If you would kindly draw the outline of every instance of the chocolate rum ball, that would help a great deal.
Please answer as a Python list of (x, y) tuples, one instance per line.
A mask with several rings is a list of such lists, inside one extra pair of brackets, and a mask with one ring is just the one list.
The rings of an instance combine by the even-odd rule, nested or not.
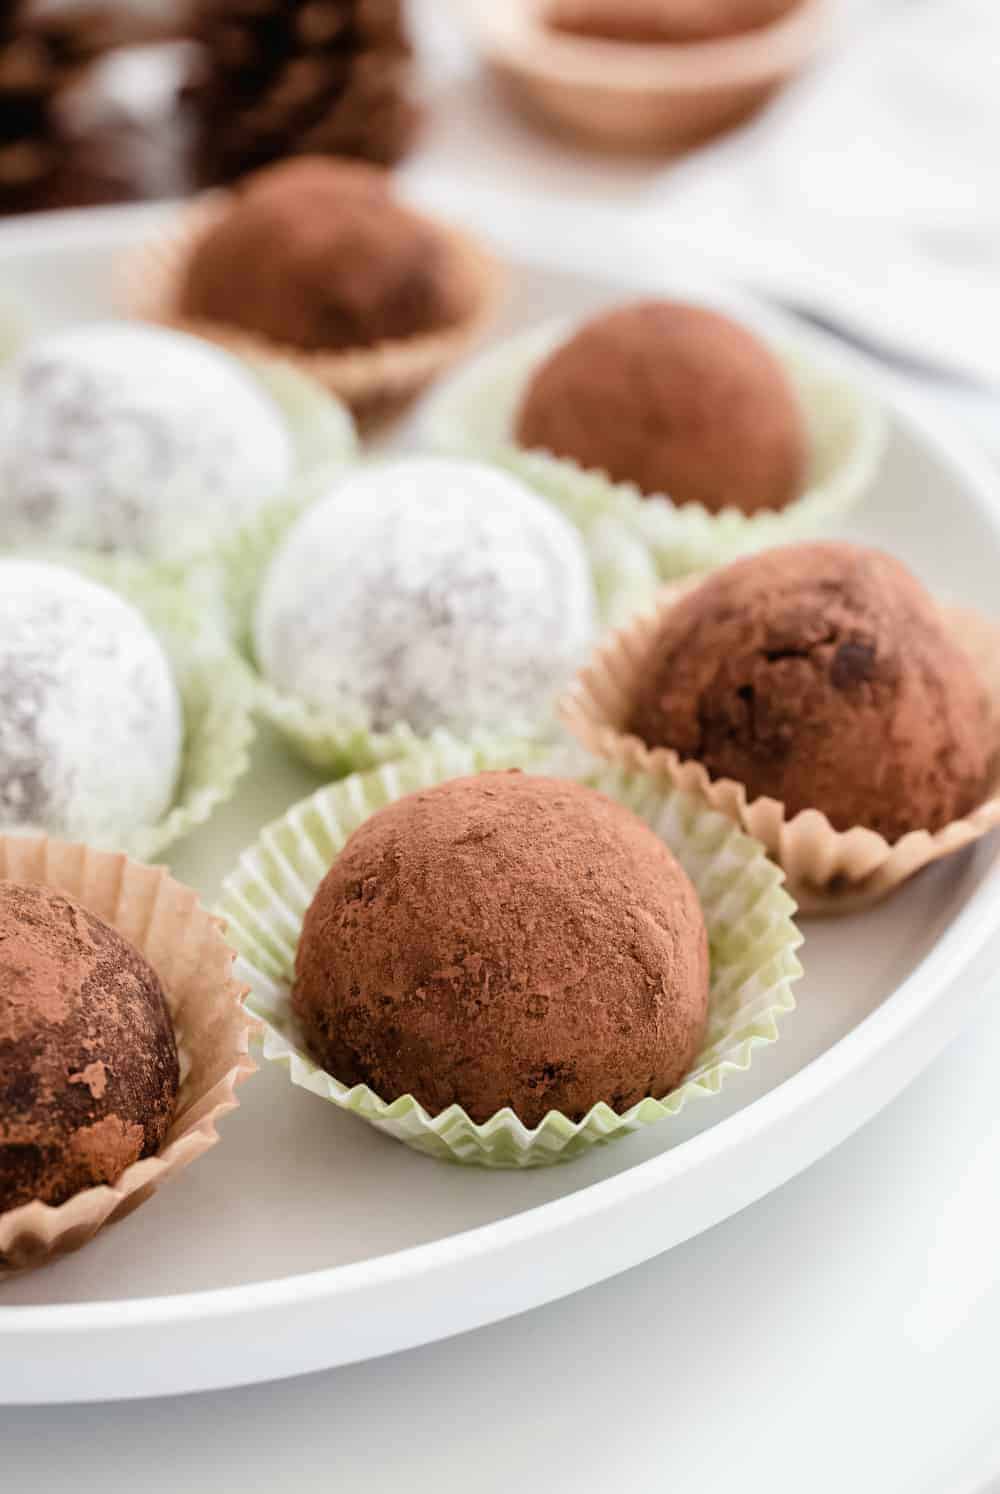
[(838, 831), (864, 825), (894, 842), (911, 830), (935, 831), (981, 804), (988, 791), (996, 746), (985, 690), (970, 660), (949, 634), (933, 599), (899, 561), (874, 549), (832, 542), (781, 547), (737, 562), (716, 572), (667, 611), (636, 695), (627, 728), (649, 745), (673, 748), (682, 758), (701, 761), (713, 778), (730, 778), (744, 785), (749, 799), (765, 796), (781, 801), (789, 818), (807, 808), (822, 811)]
[(84, 1188), (113, 1183), (129, 1165), (161, 1150), (175, 1109), (179, 1087), (178, 1053), (164, 990), (151, 965), (117, 930), (70, 897), (51, 888), (0, 881), (0, 1212), (36, 1200), (57, 1206)]
[(681, 1081), (700, 1049), (707, 1022), (709, 965), (706, 931), (698, 898), (683, 869), (653, 831), (625, 807), (576, 782), (497, 771), (458, 779), (407, 796), (379, 810), (352, 835), (320, 886), (304, 920), (292, 999), (311, 1051), (327, 1071), (346, 1084), (366, 1083), (385, 1101), (412, 1094), (433, 1115), (457, 1104), (480, 1124), (507, 1106), (530, 1128), (555, 1109), (578, 1121), (600, 1100), (622, 1113), (646, 1096), (662, 1097)]
[(680, 302), (655, 300), (633, 303), (591, 319), (544, 361), (529, 382), (517, 415), (516, 438), (523, 447), (540, 448), (637, 487), (643, 496), (666, 495), (676, 504), (697, 503), (714, 513), (730, 507), (748, 513), (785, 508), (803, 491), (809, 456), (808, 432), (797, 394), (776, 355), (753, 333), (718, 312)]
[(555, 700), (585, 658), (594, 637), (596, 602), (588, 556), (578, 532), (562, 514), (508, 474), (478, 463), (440, 458), (410, 457), (362, 468), (340, 481), (302, 516), (279, 547), (261, 587), (254, 619), (255, 653), (263, 674), (275, 688), (339, 719), (384, 732), (404, 722), (422, 736), (443, 728), (460, 736), (484, 731), (531, 735), (550, 717)]
[(416, 336), (459, 324), (473, 311), (476, 294), (466, 266), (444, 229), (395, 200), (389, 191), (390, 174), (377, 167), (320, 158), (305, 158), (270, 167), (246, 180), (219, 221), (208, 230), (192, 252), (180, 290), (178, 310), (185, 318), (222, 323), (303, 351), (343, 351)]

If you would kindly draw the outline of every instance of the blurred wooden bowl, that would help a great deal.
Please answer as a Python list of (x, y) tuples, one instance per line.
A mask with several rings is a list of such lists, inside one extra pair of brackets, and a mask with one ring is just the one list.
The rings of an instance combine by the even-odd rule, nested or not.
[(607, 149), (676, 151), (716, 134), (744, 119), (813, 59), (825, 35), (829, 0), (803, 0), (780, 20), (752, 31), (718, 40), (651, 44), (588, 38), (557, 31), (547, 24), (553, 0), (459, 0), (461, 9), (474, 28), (487, 63), (503, 87), (525, 111), (567, 136)]

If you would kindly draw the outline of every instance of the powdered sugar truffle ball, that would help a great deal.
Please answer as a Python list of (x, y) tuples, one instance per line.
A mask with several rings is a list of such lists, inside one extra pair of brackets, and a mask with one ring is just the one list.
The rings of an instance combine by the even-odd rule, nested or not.
[(249, 518), (287, 485), (293, 469), (293, 444), (282, 411), (247, 370), (232, 356), (194, 337), (142, 324), (109, 323), (76, 327), (39, 338), (16, 361), (0, 397), (0, 536), (4, 545), (72, 547), (135, 551), (156, 558), (178, 558)]
[(9, 831), (40, 830), (97, 845), (117, 845), (134, 827), (155, 822), (172, 804), (180, 767), (183, 735), (181, 706), (168, 659), (142, 615), (111, 591), (63, 567), (16, 559), (0, 560), (0, 828)]
[(551, 714), (555, 696), (584, 657), (594, 630), (595, 602), (587, 557), (579, 534), (566, 519), (513, 478), (476, 463), (411, 458), (353, 473), (300, 519), (272, 563), (259, 599), (255, 623), (256, 653), (263, 672), (274, 686), (346, 721), (383, 731), (402, 721), (423, 735), (440, 726), (459, 734), (480, 728), (514, 734), (533, 730)]

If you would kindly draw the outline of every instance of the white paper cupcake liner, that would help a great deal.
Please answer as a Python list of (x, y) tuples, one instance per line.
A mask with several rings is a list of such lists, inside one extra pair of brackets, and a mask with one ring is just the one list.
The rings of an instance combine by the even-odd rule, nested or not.
[(729, 1073), (748, 1069), (756, 1047), (777, 1041), (779, 1020), (794, 1008), (792, 984), (802, 972), (795, 951), (801, 940), (792, 916), (795, 905), (781, 886), (782, 877), (759, 846), (698, 800), (644, 775), (597, 767), (582, 780), (630, 807), (664, 839), (687, 870), (701, 900), (711, 944), (710, 1020), (703, 1048), (686, 1080), (664, 1099), (646, 1098), (622, 1115), (600, 1102), (578, 1123), (553, 1110), (531, 1131), (507, 1108), (478, 1125), (457, 1105), (433, 1117), (409, 1094), (386, 1101), (364, 1085), (346, 1087), (310, 1059), (291, 1006), (290, 989), (303, 917), (322, 878), (352, 832), (383, 804), (447, 779), (490, 768), (520, 766), (531, 772), (567, 772), (567, 756), (530, 749), (479, 751), (451, 740), (424, 746), (410, 758), (327, 787), (295, 806), (246, 850), (225, 885), (220, 905), (252, 991), (247, 1006), (264, 1023), (264, 1058), (286, 1064), (291, 1081), (431, 1157), (489, 1167), (535, 1167), (571, 1159), (587, 1149), (679, 1113), (689, 1100), (717, 1094)]
[[(260, 588), (272, 559), (296, 520), (319, 494), (311, 486), (262, 512), (255, 522), (230, 535), (215, 552), (215, 579), (205, 578), (200, 588), (204, 597), (219, 596), (229, 632), (254, 679), (256, 705), (260, 714), (279, 730), (300, 757), (313, 766), (334, 775), (363, 770), (419, 750), (422, 742), (434, 741), (402, 720), (387, 730), (375, 731), (361, 712), (352, 717), (315, 707), (272, 686), (256, 667), (253, 644), (253, 614)], [(601, 630), (618, 626), (653, 601), (658, 581), (648, 548), (612, 515), (601, 516), (583, 536), (593, 578)], [(554, 737), (558, 730), (554, 701), (548, 720), (512, 722), (503, 735), (508, 742), (536, 735)], [(475, 745), (489, 746), (501, 735), (494, 729), (466, 736)]]
[(864, 494), (876, 476), (886, 440), (886, 418), (870, 394), (810, 354), (804, 343), (774, 347), (796, 389), (807, 421), (812, 448), (806, 493), (782, 510), (747, 515), (732, 508), (713, 514), (696, 502), (676, 506), (666, 494), (645, 495), (632, 483), (620, 482), (544, 451), (524, 449), (514, 439), (517, 411), (532, 374), (551, 352), (573, 334), (574, 321), (550, 322), (484, 353), (452, 379), (428, 404), (421, 430), (431, 448), (487, 460), (513, 472), (560, 507), (583, 531), (611, 514), (650, 549), (662, 580), (722, 564), (741, 555), (817, 534), (842, 517)]
[(625, 728), (666, 610), (700, 584), (697, 578), (665, 588), (655, 611), (634, 620), (607, 641), (569, 689), (560, 707), (564, 725), (589, 752), (624, 771), (649, 775), (655, 783), (667, 783), (698, 798), (759, 841), (786, 874), (789, 890), (804, 913), (831, 914), (852, 912), (878, 902), (922, 868), (971, 844), (1000, 824), (1000, 624), (969, 609), (944, 607), (943, 617), (955, 641), (971, 656), (989, 694), (998, 749), (994, 780), (985, 801), (966, 816), (934, 832), (914, 830), (892, 843), (865, 826), (838, 832), (823, 812), (809, 808), (788, 819), (783, 803), (765, 796), (749, 801), (743, 785), (730, 779), (713, 779), (701, 762), (680, 759), (671, 748), (649, 747)]
[(246, 360), (251, 371), (279, 407), (286, 421), (292, 441), (295, 469), (292, 484), (299, 493), (310, 484), (317, 494), (325, 490), (332, 475), (359, 456), (359, 441), (357, 429), (348, 407), (319, 383), (287, 360), (276, 357), (251, 356)]
[(157, 868), (139, 865), (120, 853), (102, 852), (44, 837), (0, 837), (0, 878), (58, 888), (111, 924), (147, 958), (163, 982), (182, 1061), (181, 1086), (174, 1116), (161, 1152), (129, 1166), (114, 1184), (84, 1189), (59, 1206), (33, 1202), (0, 1213), (0, 1276), (45, 1262), (85, 1244), (102, 1226), (126, 1215), (217, 1142), (219, 1118), (237, 1107), (236, 1087), (255, 1071), (248, 1052), (251, 1023), (240, 1001), (246, 988), (233, 977), (233, 954), (217, 923), (200, 905), (196, 894)]

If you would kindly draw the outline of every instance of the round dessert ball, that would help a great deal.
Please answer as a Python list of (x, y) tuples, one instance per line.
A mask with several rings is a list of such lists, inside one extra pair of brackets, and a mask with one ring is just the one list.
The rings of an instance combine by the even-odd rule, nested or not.
[(516, 438), (523, 447), (544, 449), (620, 481), (634, 483), (644, 496), (665, 495), (678, 505), (697, 502), (713, 513), (731, 507), (747, 513), (784, 507), (800, 495), (805, 482), (809, 453), (808, 433), (797, 395), (777, 358), (756, 336), (726, 317), (704, 308), (668, 301), (646, 301), (619, 308), (590, 321), (546, 359), (530, 381), (517, 415)]
[(557, 0), (550, 13), (549, 23), (554, 29), (569, 34), (599, 39), (651, 45), (705, 41), (740, 35), (774, 23), (791, 12), (802, 0)]
[(183, 731), (181, 704), (168, 661), (159, 641), (139, 613), (114, 593), (62, 567), (18, 559), (0, 560), (0, 831), (39, 830), (97, 845), (117, 845), (135, 826), (155, 822), (171, 805), (180, 769)]
[(293, 1003), (313, 1055), (343, 1084), (367, 1083), (385, 1102), (410, 1093), (433, 1115), (457, 1103), (479, 1124), (507, 1106), (530, 1128), (554, 1108), (578, 1121), (600, 1100), (622, 1113), (645, 1096), (663, 1097), (685, 1076), (701, 1046), (707, 1023), (709, 964), (706, 930), (697, 896), (684, 871), (651, 829), (621, 805), (578, 783), (515, 773), (483, 773), (415, 793), (378, 811), (352, 835), (322, 883), (307, 913), (297, 955)]
[(276, 689), (380, 732), (404, 721), (420, 735), (445, 726), (460, 734), (472, 729), (530, 730), (551, 713), (554, 697), (585, 656), (594, 628), (595, 607), (588, 560), (577, 531), (556, 511), (512, 478), (487, 467), (461, 461), (410, 459), (354, 472), (298, 521), (271, 565), (258, 602), (255, 629), (256, 656), (263, 672)]
[(748, 797), (768, 796), (783, 802), (789, 818), (808, 807), (822, 811), (837, 830), (865, 826), (894, 841), (912, 829), (937, 830), (972, 809), (986, 797), (995, 749), (986, 696), (971, 662), (946, 631), (934, 602), (902, 564), (882, 552), (844, 543), (794, 545), (743, 559), (715, 573), (666, 613), (631, 714), (628, 728), (650, 746), (663, 746), (704, 764), (712, 777), (733, 779), (745, 785)]
[(0, 519), (5, 545), (83, 547), (108, 551), (127, 550), (158, 558), (174, 558), (206, 544), (248, 518), (286, 487), (294, 467), (292, 440), (280, 409), (240, 362), (208, 343), (180, 333), (138, 324), (111, 323), (82, 326), (39, 338), (19, 357), (0, 394)]
[(363, 347), (441, 329), (464, 320), (474, 305), (474, 288), (448, 237), (435, 225), (394, 200), (389, 191), (389, 173), (377, 167), (309, 157), (271, 167), (248, 179), (239, 189), (228, 211), (208, 230), (192, 252), (179, 293), (178, 309), (184, 317), (225, 323), (302, 350), (341, 350)]
[(50, 888), (1, 881), (0, 896), (0, 1212), (36, 1200), (59, 1205), (83, 1188), (114, 1182), (130, 1164), (159, 1152), (173, 1115), (179, 1088), (179, 1063), (171, 1019), (160, 980), (145, 958), (115, 929), (68, 896)]

